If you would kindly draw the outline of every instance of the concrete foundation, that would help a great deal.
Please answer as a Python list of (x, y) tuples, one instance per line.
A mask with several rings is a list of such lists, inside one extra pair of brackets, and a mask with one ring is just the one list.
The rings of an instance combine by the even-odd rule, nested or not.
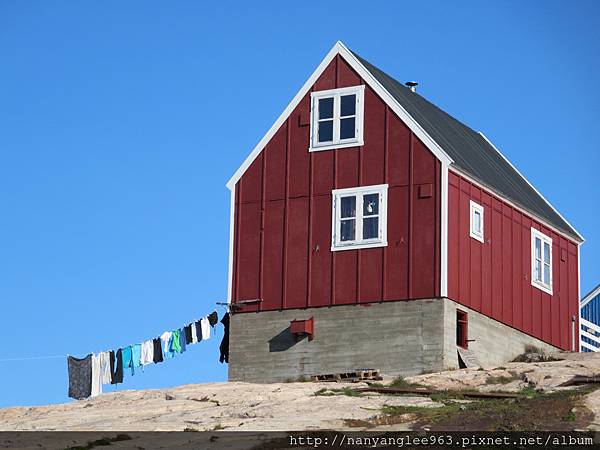
[[(254, 313), (234, 314), (231, 319), (230, 338), (229, 379), (233, 381), (264, 382), (289, 381), (312, 375), (350, 371), (363, 368), (379, 369), (384, 374), (405, 376), (459, 367), (456, 341), (456, 308), (468, 313), (469, 348), (484, 367), (498, 365), (511, 359), (523, 352), (526, 345), (534, 346), (549, 351), (558, 351), (554, 347), (445, 298), (431, 299), (365, 304)], [(314, 318), (314, 339), (310, 342), (306, 337), (296, 342), (289, 329), (290, 321), (310, 318)]]

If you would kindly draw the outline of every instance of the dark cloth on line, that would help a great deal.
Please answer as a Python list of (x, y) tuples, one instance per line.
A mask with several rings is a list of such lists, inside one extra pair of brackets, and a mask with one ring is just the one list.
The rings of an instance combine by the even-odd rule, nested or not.
[(201, 321), (199, 320), (192, 325), (196, 327), (196, 333), (198, 341), (199, 343), (202, 339), (202, 336)]
[(214, 327), (218, 322), (218, 315), (216, 311), (214, 311), (207, 317), (211, 326)]
[(92, 353), (81, 359), (70, 356), (67, 357), (69, 385), (68, 392), (68, 396), (75, 399), (83, 399), (88, 397), (91, 395), (92, 381)]
[(188, 325), (184, 327), (185, 339), (186, 344), (192, 344), (193, 340), (192, 339), (192, 333), (191, 324)]
[(163, 362), (163, 355), (162, 342), (160, 338), (156, 338), (154, 339), (153, 340), (153, 361), (155, 364), (161, 362)]
[(228, 363), (229, 361), (229, 333), (230, 317), (228, 312), (222, 317), (221, 322), (224, 327), (224, 335), (220, 345), (220, 362), (223, 363), (223, 362)]
[(116, 363), (114, 350), (110, 350), (109, 353), (110, 375), (111, 373), (111, 384), (115, 384), (114, 383), (115, 365)]
[(116, 353), (116, 366), (115, 370), (111, 384), (114, 384), (123, 383), (123, 368), (122, 349), (118, 349)]

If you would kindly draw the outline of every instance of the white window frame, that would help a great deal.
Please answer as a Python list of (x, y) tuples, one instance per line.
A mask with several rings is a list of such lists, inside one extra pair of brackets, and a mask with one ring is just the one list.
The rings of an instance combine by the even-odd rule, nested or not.
[[(310, 152), (352, 147), (360, 146), (364, 145), (363, 137), (364, 97), (365, 84), (351, 87), (312, 92), (311, 95), (311, 106), (310, 143), (309, 150)], [(340, 121), (342, 117), (340, 116), (341, 102), (340, 97), (347, 95), (356, 95), (355, 122), (355, 137), (346, 139), (340, 139)], [(334, 98), (333, 113), (333, 141), (318, 143), (318, 134), (319, 100), (326, 98)]]
[[(551, 295), (553, 294), (553, 256), (552, 239), (538, 230), (532, 227), (531, 230), (531, 285)], [(535, 277), (535, 264), (536, 260), (535, 249), (535, 244), (537, 238), (541, 241), (541, 272), (540, 270), (541, 280), (537, 280)], [(550, 280), (549, 284), (543, 283), (543, 276), (545, 263), (544, 260), (544, 243), (548, 244), (550, 253), (549, 258), (550, 263), (549, 266), (549, 272)]]
[[(470, 237), (471, 237), (483, 243), (484, 243), (484, 207), (471, 200), (470, 201)], [(481, 230), (479, 231), (475, 230), (474, 227), (475, 222), (474, 219), (475, 212), (479, 213), (481, 219), (480, 222)]]
[[(365, 248), (383, 247), (387, 245), (387, 198), (388, 184), (367, 186), (332, 190), (332, 238), (331, 251), (351, 250)], [(378, 218), (379, 230), (377, 238), (367, 239), (362, 239), (363, 223), (363, 199), (365, 195), (372, 194), (379, 193), (379, 209)], [(356, 196), (355, 237), (356, 239), (352, 241), (343, 241), (339, 240), (341, 233), (341, 197)]]

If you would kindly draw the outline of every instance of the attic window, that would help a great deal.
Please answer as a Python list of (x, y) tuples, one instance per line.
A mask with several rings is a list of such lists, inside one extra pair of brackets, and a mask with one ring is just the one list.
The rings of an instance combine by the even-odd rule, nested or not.
[(335, 190), (331, 193), (333, 198), (332, 217), (332, 251), (387, 246), (387, 192), (388, 184)]
[(478, 204), (473, 201), (470, 201), (470, 236), (475, 239), (483, 243), (484, 241), (484, 207)]
[(363, 145), (363, 103), (364, 85), (352, 87), (315, 92), (311, 93), (311, 141), (309, 151), (318, 151), (339, 148), (359, 146)]
[(551, 295), (552, 295), (552, 239), (534, 228), (531, 228), (532, 256), (532, 273), (531, 282), (533, 286)]

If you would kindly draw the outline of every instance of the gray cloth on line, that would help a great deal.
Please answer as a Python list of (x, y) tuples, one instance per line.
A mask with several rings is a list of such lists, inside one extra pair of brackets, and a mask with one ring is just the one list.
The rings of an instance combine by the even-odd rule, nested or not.
[(88, 354), (84, 359), (80, 359), (70, 356), (67, 357), (69, 385), (68, 396), (75, 399), (83, 399), (88, 397), (91, 395), (92, 383), (92, 354)]

